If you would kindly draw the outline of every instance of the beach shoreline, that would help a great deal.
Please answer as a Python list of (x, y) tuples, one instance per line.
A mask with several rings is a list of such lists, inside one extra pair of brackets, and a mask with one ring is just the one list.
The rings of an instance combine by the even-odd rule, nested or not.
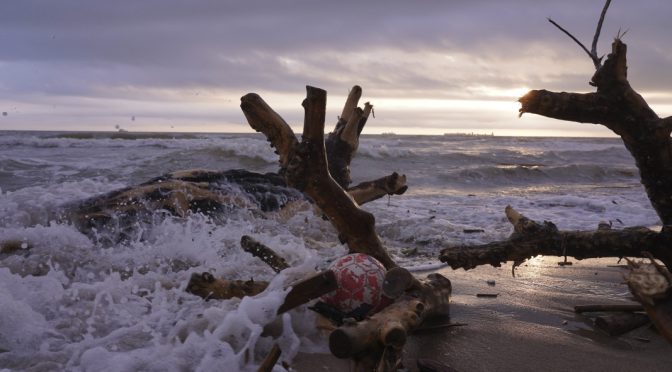
[[(624, 269), (616, 266), (617, 259), (572, 260), (573, 266), (557, 267), (558, 257), (537, 257), (517, 268), (515, 279), (511, 275), (511, 263), (499, 268), (481, 267), (468, 271), (445, 268), (436, 271), (451, 279), (453, 286), (450, 321), (467, 325), (420, 332), (410, 337), (404, 349), (404, 366), (410, 371), (417, 371), (417, 359), (433, 360), (460, 371), (666, 371), (672, 363), (671, 346), (650, 326), (640, 327), (619, 337), (612, 337), (592, 325), (595, 316), (605, 313), (576, 314), (573, 306), (588, 304), (632, 304), (631, 296), (622, 280)], [(340, 360), (328, 354), (302, 354), (295, 358), (291, 369), (298, 371), (346, 371), (351, 369), (349, 360)], [(497, 298), (477, 297), (478, 293), (497, 293)], [(494, 286), (488, 285), (487, 280), (496, 281)]]

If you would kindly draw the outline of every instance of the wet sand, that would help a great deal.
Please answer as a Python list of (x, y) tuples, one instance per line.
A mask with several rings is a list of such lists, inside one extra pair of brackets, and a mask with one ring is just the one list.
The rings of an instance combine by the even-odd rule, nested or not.
[[(574, 314), (574, 305), (591, 304), (633, 304), (628, 288), (622, 284), (624, 269), (606, 265), (616, 265), (616, 259), (608, 259), (573, 261), (573, 266), (557, 266), (558, 257), (533, 258), (516, 269), (516, 278), (512, 278), (510, 264), (502, 268), (482, 267), (470, 271), (443, 269), (437, 271), (450, 278), (453, 284), (453, 293), (450, 322), (466, 323), (466, 326), (419, 332), (411, 337), (404, 350), (404, 362), (408, 370), (416, 371), (416, 359), (428, 359), (440, 362), (462, 372), (474, 371), (670, 371), (672, 367), (672, 347), (649, 326), (644, 326), (619, 337), (613, 337), (593, 328), (594, 313)], [(349, 371), (349, 361), (339, 360), (328, 354), (300, 354), (292, 365), (298, 371)], [(496, 298), (477, 297), (476, 293), (498, 293)], [(488, 285), (487, 280), (495, 280), (495, 286)]]

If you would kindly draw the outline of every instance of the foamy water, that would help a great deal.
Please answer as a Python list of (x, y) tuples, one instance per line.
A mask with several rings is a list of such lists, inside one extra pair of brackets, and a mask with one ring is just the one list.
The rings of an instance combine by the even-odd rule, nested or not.
[[(277, 319), (273, 314), (282, 301), (284, 285), (311, 272), (346, 252), (332, 226), (311, 211), (302, 211), (287, 220), (242, 209), (215, 220), (201, 215), (158, 220), (137, 239), (110, 246), (99, 243), (57, 217), (61, 205), (148, 180), (169, 171), (193, 168), (225, 169), (240, 168), (262, 172), (275, 171), (277, 157), (261, 135), (201, 134), (160, 135), (22, 132), (0, 132), (0, 240), (16, 239), (25, 242), (26, 250), (0, 257), (0, 367), (16, 370), (133, 371), (218, 371), (253, 370), (275, 342), (282, 346), (282, 359), (289, 362), (298, 351), (326, 351), (326, 339), (313, 328), (311, 312), (302, 307)], [(552, 220), (562, 229), (587, 229), (609, 220), (617, 227), (659, 223), (639, 183), (637, 168), (618, 139), (580, 139), (425, 136), (364, 136), (352, 166), (354, 183), (380, 177), (395, 171), (408, 175), (409, 190), (406, 194), (364, 205), (377, 217), (377, 229), (387, 247), (403, 265), (422, 269), (436, 266), (438, 253), (445, 244), (480, 243), (506, 238), (512, 231), (502, 212), (507, 204), (538, 220)], [(183, 291), (191, 273), (205, 271), (230, 279), (272, 280), (269, 290), (253, 298), (206, 302)], [(240, 249), (239, 240), (246, 233), (271, 247), (288, 260), (293, 268), (276, 276), (267, 266)], [(466, 234), (465, 229), (484, 229), (484, 233)]]

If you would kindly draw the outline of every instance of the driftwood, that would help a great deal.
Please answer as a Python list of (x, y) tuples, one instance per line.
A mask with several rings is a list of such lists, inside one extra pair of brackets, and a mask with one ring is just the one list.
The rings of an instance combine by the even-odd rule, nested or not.
[(277, 344), (275, 344), (260, 365), (257, 371), (260, 372), (271, 372), (281, 355), (281, 350)]
[(626, 282), (632, 293), (635, 297), (642, 305), (658, 330), (668, 341), (672, 343), (672, 274), (667, 270), (659, 265), (652, 259), (650, 263), (638, 263), (630, 261), (631, 270), (626, 277)]
[[(573, 257), (628, 256), (640, 256), (639, 250), (648, 250), (668, 267), (672, 267), (671, 239), (669, 231), (672, 224), (672, 142), (669, 137), (672, 132), (672, 117), (661, 118), (650, 108), (645, 100), (631, 87), (627, 78), (627, 46), (622, 42), (620, 33), (612, 44), (612, 49), (603, 65), (595, 49), (605, 14), (611, 1), (607, 1), (603, 9), (593, 41), (593, 50), (589, 52), (574, 36), (553, 22), (557, 26), (576, 41), (590, 56), (597, 70), (589, 83), (596, 87), (596, 92), (586, 93), (551, 92), (546, 90), (532, 90), (518, 100), (521, 104), (520, 115), (531, 113), (562, 120), (604, 125), (622, 138), (624, 144), (635, 160), (648, 197), (663, 226), (661, 233), (640, 228), (602, 233), (598, 232), (560, 232), (550, 223), (544, 223), (543, 228), (549, 237), (554, 236), (556, 240), (551, 251), (556, 253), (538, 252), (545, 254), (556, 254), (560, 245)], [(517, 258), (508, 256), (502, 250), (502, 245), (469, 247), (471, 257), (481, 256), (475, 262), (457, 266), (471, 267), (478, 264)], [(529, 239), (536, 235), (527, 230), (528, 239), (514, 242), (515, 234), (507, 242), (511, 245), (521, 245), (523, 251), (539, 245)], [(442, 256), (451, 261), (459, 247), (453, 247)], [(491, 247), (499, 253), (493, 253), (497, 258), (486, 259), (486, 250)], [(526, 259), (529, 255), (523, 252), (514, 254)], [(479, 248), (483, 251), (478, 254), (473, 253)]]
[[(266, 289), (269, 283), (264, 281), (253, 281), (229, 280), (221, 278), (214, 278), (208, 271), (201, 274), (193, 273), (187, 286), (186, 291), (207, 300), (212, 299), (222, 300), (226, 299), (257, 295)], [(337, 289), (336, 277), (332, 271), (327, 270), (290, 284), (291, 288), (282, 304), (277, 311), (277, 314), (281, 314)], [(276, 273), (289, 267), (285, 260), (268, 247), (248, 236), (242, 236), (241, 245), (244, 250), (259, 258), (273, 269)]]
[(453, 268), (459, 268), (470, 269), (480, 265), (488, 264), (498, 266), (507, 261), (520, 262), (538, 255), (562, 256), (566, 255), (579, 259), (605, 257), (643, 257), (642, 252), (643, 247), (650, 251), (657, 257), (664, 261), (672, 260), (672, 251), (669, 247), (672, 243), (672, 235), (669, 231), (657, 232), (642, 227), (619, 230), (605, 229), (598, 229), (590, 231), (561, 231), (551, 222), (546, 221), (539, 223), (524, 216), (508, 205), (505, 210), (505, 214), (513, 226), (514, 231), (508, 240), (473, 246), (452, 246), (441, 251), (440, 260), (448, 264)]
[(619, 336), (630, 331), (650, 323), (649, 317), (645, 314), (641, 313), (618, 313), (614, 314), (604, 315), (596, 317), (595, 322), (595, 326), (612, 336)]
[(212, 299), (220, 299), (241, 298), (247, 296), (254, 296), (264, 291), (268, 287), (268, 282), (250, 280), (246, 281), (240, 280), (228, 280), (215, 278), (213, 275), (207, 272), (204, 272), (200, 274), (196, 273), (192, 274), (186, 289), (187, 292), (203, 298), (207, 300)]
[(275, 271), (277, 273), (289, 267), (285, 260), (274, 252), (273, 250), (261, 243), (246, 235), (242, 236), (240, 244), (244, 251), (250, 253), (254, 256), (259, 258)]
[[(240, 298), (248, 296), (254, 296), (262, 292), (267, 288), (269, 283), (265, 281), (244, 280), (229, 280), (221, 278), (216, 278), (207, 272), (200, 274), (194, 273), (191, 277), (186, 289), (187, 292), (198, 296), (206, 300), (224, 300), (234, 298)], [(291, 289), (286, 296), (277, 313), (280, 314), (295, 308), (321, 296), (337, 289), (337, 285), (335, 276), (332, 271), (327, 270), (290, 284)]]
[[(295, 138), (291, 130), (283, 120), (257, 120), (257, 118), (275, 118), (269, 113), (259, 113), (255, 111), (267, 111), (271, 109), (257, 94), (249, 94), (241, 98), (241, 108), (253, 128), (266, 134), (267, 138), (280, 154), (282, 171), (288, 184), (302, 191), (316, 204), (337, 230), (341, 241), (347, 244), (351, 253), (363, 253), (375, 257), (389, 270), (385, 283), (387, 294), (397, 301), (362, 322), (343, 326), (333, 331), (330, 337), (330, 347), (335, 356), (355, 358), (358, 370), (393, 371), (399, 366), (401, 354), (408, 332), (418, 327), (423, 320), (433, 315), (447, 313), (451, 286), (449, 279), (437, 274), (430, 274), (426, 280), (418, 281), (409, 273), (399, 269), (386, 250), (375, 231), (375, 219), (373, 215), (359, 208), (357, 199), (369, 199), (356, 192), (345, 193), (350, 181), (349, 170), (350, 156), (335, 162), (327, 157), (327, 153), (333, 153), (334, 149), (346, 148), (354, 152), (357, 147), (357, 140), (370, 110), (370, 104), (363, 111), (355, 107), (361, 95), (361, 87), (353, 88), (335, 130), (330, 134), (325, 147), (324, 128), (326, 104), (326, 91), (309, 86), (303, 104), (305, 115), (302, 140), (293, 146), (287, 146), (293, 140), (278, 138), (278, 134)], [(360, 189), (384, 190), (386, 194), (401, 193), (406, 190), (405, 177), (394, 173), (389, 178), (357, 186), (349, 190)], [(329, 173), (332, 168), (335, 175)]]
[[(659, 233), (642, 227), (619, 230), (600, 228), (595, 231), (561, 231), (551, 222), (537, 223), (524, 217), (508, 206), (505, 213), (514, 226), (514, 232), (508, 240), (476, 246), (453, 246), (442, 251), (440, 259), (454, 267), (472, 268), (486, 263), (497, 266), (506, 261), (520, 262), (537, 254), (571, 256), (578, 259), (596, 257), (642, 257), (642, 251), (647, 251), (667, 267), (667, 276), (672, 268), (672, 163), (672, 117), (660, 118), (649, 106), (642, 96), (631, 87), (627, 77), (627, 47), (621, 39), (623, 35), (619, 33), (612, 44), (611, 52), (604, 63), (597, 53), (596, 48), (602, 24), (611, 0), (607, 0), (601, 14), (590, 51), (570, 33), (555, 22), (548, 20), (579, 44), (590, 57), (596, 69), (590, 83), (597, 91), (590, 93), (553, 92), (545, 90), (532, 90), (518, 100), (521, 104), (520, 115), (531, 113), (562, 120), (603, 125), (621, 137), (626, 148), (633, 157), (640, 172), (641, 181), (653, 208), (662, 222), (662, 229)], [(672, 296), (667, 293), (652, 301), (645, 295), (647, 286), (638, 287), (637, 280), (630, 280), (629, 284), (632, 292), (642, 303), (659, 330), (672, 342), (672, 309)], [(633, 274), (638, 269), (633, 266)]]
[(450, 281), (442, 275), (434, 273), (429, 275), (426, 279), (417, 282), (418, 286), (413, 285), (403, 296), (394, 303), (367, 319), (356, 323), (343, 325), (331, 333), (329, 342), (331, 353), (340, 358), (356, 357), (361, 354), (368, 355), (371, 349), (388, 347), (401, 348), (405, 344), (408, 333), (419, 326), (422, 322), (429, 317), (448, 314), (449, 299), (452, 289)]
[(288, 184), (305, 193), (322, 211), (337, 229), (343, 242), (347, 243), (352, 253), (364, 253), (375, 257), (387, 268), (395, 267), (396, 265), (383, 247), (374, 229), (375, 219), (372, 214), (359, 208), (350, 196), (329, 174), (324, 138), (324, 127), (326, 104), (326, 91), (312, 87), (307, 87), (307, 97), (304, 101), (305, 117), (302, 141), (291, 148), (287, 147), (286, 143), (293, 143), (289, 138), (278, 138), (277, 133), (281, 133), (285, 136), (296, 138), (284, 120), (254, 121), (260, 117), (273, 117), (266, 112), (272, 110), (258, 95), (251, 93), (241, 97), (241, 107), (252, 128), (263, 133), (280, 154), (281, 159), (291, 159), (285, 164), (281, 163), (282, 171), (286, 178)]

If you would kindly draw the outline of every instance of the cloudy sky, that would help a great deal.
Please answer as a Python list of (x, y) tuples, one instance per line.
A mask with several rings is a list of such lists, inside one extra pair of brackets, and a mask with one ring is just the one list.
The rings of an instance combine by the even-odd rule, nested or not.
[[(362, 85), (365, 99), (374, 103), (376, 118), (367, 124), (367, 133), (384, 132), (434, 134), (449, 132), (472, 132), (502, 135), (609, 135), (608, 131), (594, 125), (559, 122), (531, 115), (518, 119), (516, 98), (530, 89), (591, 91), (588, 82), (595, 68), (578, 46), (546, 21), (550, 16), (589, 46), (603, 0), (444, 0), (370, 1), (190, 0), (3, 0), (0, 4), (0, 113), (0, 129), (71, 130), (113, 130), (116, 126), (135, 131), (249, 132), (239, 106), (239, 98), (250, 91), (258, 93), (297, 129), (301, 126), (303, 111), (300, 105), (309, 84), (329, 91), (327, 120), (334, 122), (351, 85)], [(662, 116), (672, 115), (672, 3), (668, 0), (612, 1), (597, 52), (606, 53), (619, 29), (629, 30), (624, 40), (628, 44), (630, 82)]]

